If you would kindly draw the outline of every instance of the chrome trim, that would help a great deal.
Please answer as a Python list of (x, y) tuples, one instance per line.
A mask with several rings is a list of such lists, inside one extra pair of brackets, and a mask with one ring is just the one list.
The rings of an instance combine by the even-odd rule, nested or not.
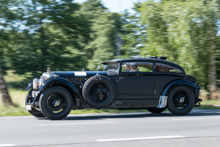
[(159, 106), (158, 104), (157, 108), (162, 108), (166, 107), (167, 103), (167, 100), (168, 96), (160, 96), (159, 101)]
[(32, 91), (32, 97), (36, 97), (39, 93), (39, 91)]
[(42, 76), (39, 80), (39, 88), (44, 82), (45, 80)]
[(181, 97), (179, 101), (179, 103), (183, 103), (185, 101), (185, 97)]
[(59, 106), (61, 102), (61, 100), (54, 100), (53, 102), (55, 107)]
[(42, 77), (46, 80), (54, 77), (55, 78), (60, 77), (52, 72), (48, 73), (49, 72), (44, 72), (41, 77)]

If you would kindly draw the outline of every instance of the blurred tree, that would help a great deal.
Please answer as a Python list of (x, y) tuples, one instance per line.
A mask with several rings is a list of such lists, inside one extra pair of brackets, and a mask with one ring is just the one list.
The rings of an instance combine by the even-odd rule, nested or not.
[(29, 1), (27, 0), (22, 0), (17, 6), (14, 10), (16, 14), (18, 10), (22, 12), (22, 16), (20, 20), (23, 26), (23, 30), (17, 33), (12, 49), (10, 53), (10, 58), (12, 61), (12, 66), (18, 74), (30, 73), (35, 76), (45, 71), (47, 67), (51, 67), (52, 70), (78, 70), (87, 64), (86, 63), (85, 52), (82, 50), (83, 48), (82, 44), (87, 42), (89, 37), (89, 30), (88, 23), (85, 17), (81, 14), (77, 12), (81, 6), (79, 4), (73, 3), (69, 0), (63, 0), (59, 1), (47, 0), (48, 1), (36, 0)]
[(86, 44), (84, 50), (86, 51), (88, 60), (88, 64), (87, 69), (93, 70), (102, 62), (115, 58), (116, 50), (116, 34), (120, 34), (121, 24), (121, 17), (122, 16), (117, 13), (112, 13), (108, 12), (107, 8), (102, 4), (100, 0), (87, 0), (87, 1), (83, 3), (80, 10), (86, 17), (90, 23), (90, 27), (91, 31), (89, 35), (91, 40)]
[(7, 85), (3, 77), (2, 68), (1, 67), (1, 63), (0, 66), (0, 90), (2, 101), (5, 106), (8, 106), (13, 104), (10, 96), (8, 90)]
[(3, 77), (3, 75), (9, 67), (10, 63), (7, 59), (7, 54), (10, 50), (10, 46), (11, 40), (13, 35), (16, 30), (16, 26), (15, 26), (14, 22), (17, 18), (17, 14), (16, 16), (13, 12), (13, 9), (10, 9), (13, 7), (13, 3), (16, 1), (13, 0), (9, 2), (6, 0), (1, 0), (0, 3), (0, 91), (2, 100), (4, 105), (8, 106), (13, 104), (10, 96), (8, 90), (7, 85)]
[(139, 53), (142, 48), (143, 48), (143, 44), (147, 41), (146, 25), (142, 23), (140, 19), (141, 13), (139, 10), (141, 3), (136, 3), (134, 8), (133, 8), (135, 12), (134, 14), (130, 14), (127, 10), (125, 11), (123, 16), (122, 17), (122, 28), (121, 32), (123, 37), (123, 46), (121, 49), (121, 56), (122, 58), (126, 58), (137, 57), (141, 55)]
[(204, 85), (209, 85), (208, 89), (213, 92), (216, 88), (216, 69), (215, 60), (216, 44), (218, 41), (218, 37), (216, 37), (217, 29), (217, 23), (219, 19), (219, 2), (214, 0), (207, 0), (203, 1), (197, 0), (187, 1), (177, 0), (179, 1), (169, 0), (164, 0), (161, 2), (156, 3), (152, 1), (148, 1), (143, 4), (141, 9), (142, 13), (142, 20), (146, 23), (147, 27), (148, 40), (143, 50), (141, 50), (140, 54), (144, 55), (148, 54), (160, 56), (167, 56), (170, 60), (175, 62), (183, 66), (188, 74), (191, 74), (198, 78), (199, 82)]

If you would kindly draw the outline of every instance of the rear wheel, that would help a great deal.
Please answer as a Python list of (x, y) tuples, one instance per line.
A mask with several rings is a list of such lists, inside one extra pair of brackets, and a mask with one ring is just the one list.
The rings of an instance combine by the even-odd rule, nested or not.
[(151, 107), (152, 108), (147, 108), (148, 111), (152, 113), (160, 113), (166, 110), (166, 106), (165, 108), (161, 108)]
[(64, 88), (63, 87), (55, 86), (57, 87), (52, 87), (43, 92), (40, 97), (40, 101), (39, 102), (41, 111), (43, 114), (44, 115), (50, 119), (55, 120), (57, 120), (65, 118), (70, 112), (73, 105), (73, 101), (71, 96), (69, 92)]
[(193, 108), (195, 103), (195, 96), (192, 90), (189, 88), (185, 86), (179, 86), (172, 89), (168, 96), (168, 101), (167, 106), (170, 112), (175, 115), (185, 115), (189, 113)]

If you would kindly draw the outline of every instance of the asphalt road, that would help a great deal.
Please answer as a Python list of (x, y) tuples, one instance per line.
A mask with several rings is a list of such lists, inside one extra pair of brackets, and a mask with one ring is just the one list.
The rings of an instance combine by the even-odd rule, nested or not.
[(153, 115), (150, 113), (131, 113), (127, 114), (123, 113), (119, 114), (99, 114), (77, 115), (72, 115), (63, 120), (55, 121), (45, 119), (38, 119), (32, 116), (18, 117), (0, 117), (0, 146), (30, 146), (73, 147), (114, 147), (128, 147), (132, 146), (141, 147), (152, 146), (157, 147), (161, 146), (166, 147), (166, 146), (173, 147), (193, 147), (197, 146), (202, 147), (210, 146), (215, 147), (220, 147), (220, 110), (193, 110), (191, 113), (185, 116), (174, 116), (167, 112), (158, 115)]

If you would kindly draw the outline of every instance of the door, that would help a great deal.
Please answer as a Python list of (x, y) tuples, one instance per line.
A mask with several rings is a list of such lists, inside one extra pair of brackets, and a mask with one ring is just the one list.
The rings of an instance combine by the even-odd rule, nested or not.
[(117, 89), (117, 93), (121, 94), (132, 95), (149, 95), (153, 96), (154, 94), (155, 85), (154, 83), (153, 64), (152, 62), (123, 62), (121, 66), (121, 70), (118, 83)]

